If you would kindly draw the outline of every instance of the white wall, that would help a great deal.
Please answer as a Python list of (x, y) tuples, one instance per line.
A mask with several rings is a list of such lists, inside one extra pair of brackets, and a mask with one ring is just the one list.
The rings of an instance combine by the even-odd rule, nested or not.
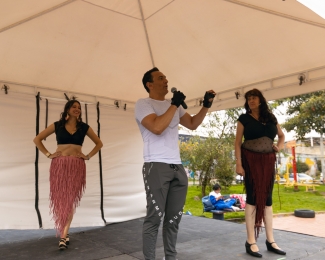
[[(0, 154), (0, 229), (22, 229), (39, 228), (37, 214), (35, 208), (35, 146), (32, 141), (36, 133), (36, 100), (35, 96), (19, 93), (8, 93), (0, 92), (0, 141), (1, 145)], [(107, 223), (124, 221), (141, 217), (145, 215), (145, 194), (143, 186), (141, 170), (143, 161), (142, 156), (142, 139), (134, 118), (134, 111), (116, 107), (100, 105), (100, 137), (103, 142), (102, 157), (104, 216)], [(97, 226), (104, 225), (101, 215), (100, 206), (100, 186), (99, 159), (97, 154), (90, 161), (86, 161), (87, 170), (86, 191), (76, 212), (72, 227), (81, 226)], [(53, 228), (54, 224), (49, 213), (49, 171), (50, 161), (40, 152), (39, 157), (39, 208), (44, 228)], [(49, 110), (48, 125), (58, 120), (66, 101), (48, 99)], [(88, 123), (97, 134), (97, 117), (96, 104), (88, 104)], [(54, 152), (56, 148), (55, 133), (43, 141), (49, 152)], [(45, 97), (40, 102), (40, 132), (45, 128)], [(86, 155), (94, 147), (90, 139), (86, 137), (83, 147), (83, 151)], [(83, 121), (86, 121), (84, 105), (82, 103)]]

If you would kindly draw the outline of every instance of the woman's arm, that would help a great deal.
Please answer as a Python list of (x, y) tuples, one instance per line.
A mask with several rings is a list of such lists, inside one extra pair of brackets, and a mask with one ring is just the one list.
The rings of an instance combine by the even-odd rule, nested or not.
[(89, 128), (86, 135), (95, 143), (95, 146), (87, 156), (81, 154), (80, 158), (81, 157), (88, 160), (98, 152), (103, 146), (103, 144), (99, 137), (97, 136), (91, 127), (89, 127)]
[(279, 124), (277, 124), (277, 132), (278, 138), (277, 145), (273, 145), (273, 147), (274, 151), (278, 152), (282, 149), (284, 148), (285, 135), (284, 134)]
[(237, 125), (236, 135), (235, 142), (235, 151), (236, 169), (236, 173), (242, 176), (245, 176), (245, 174), (244, 170), (242, 166), (241, 155), (241, 149), (242, 141), (244, 130), (244, 126), (238, 120)]
[(45, 154), (50, 153), (50, 156), (47, 156), (50, 159), (52, 154), (47, 150), (42, 142), (42, 141), (50, 135), (54, 133), (55, 129), (54, 124), (52, 124), (49, 126), (35, 137), (33, 140), (33, 141), (39, 150), (46, 156), (47, 155)]

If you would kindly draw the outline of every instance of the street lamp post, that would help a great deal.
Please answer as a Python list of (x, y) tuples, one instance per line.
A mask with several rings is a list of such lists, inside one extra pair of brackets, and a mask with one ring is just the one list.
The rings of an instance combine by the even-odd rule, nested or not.
[(322, 172), (323, 184), (324, 182), (324, 166), (325, 168), (324, 161), (324, 146), (323, 139), (323, 135), (321, 132), (320, 137), (320, 144), (321, 160), (321, 174)]
[(294, 191), (298, 191), (297, 178), (297, 170), (296, 165), (295, 150), (295, 146), (293, 146), (291, 147), (292, 151), (292, 158), (293, 156), (292, 161), (293, 172), (294, 180)]

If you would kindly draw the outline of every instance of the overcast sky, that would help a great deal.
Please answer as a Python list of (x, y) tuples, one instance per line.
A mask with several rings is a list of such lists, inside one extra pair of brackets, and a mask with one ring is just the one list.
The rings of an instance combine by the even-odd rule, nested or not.
[(325, 0), (296, 0), (299, 2), (309, 8), (320, 16), (325, 19)]

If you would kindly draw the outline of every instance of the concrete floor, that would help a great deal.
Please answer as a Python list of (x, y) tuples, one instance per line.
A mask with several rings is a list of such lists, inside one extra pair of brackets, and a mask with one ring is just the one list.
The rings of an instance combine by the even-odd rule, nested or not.
[[(142, 241), (141, 234), (143, 219), (136, 219), (129, 221), (110, 225), (103, 227), (79, 228), (73, 228), (70, 233), (71, 243), (68, 250), (62, 252), (58, 250), (58, 240), (55, 236), (54, 230), (0, 230), (0, 259), (10, 260), (15, 259), (47, 259), (114, 260), (129, 260), (144, 259), (142, 253)], [(228, 260), (257, 259), (246, 254), (244, 245), (246, 237), (245, 225), (231, 222), (184, 215), (180, 227), (177, 246), (178, 260), (208, 260), (213, 259)], [(310, 235), (290, 230), (278, 230), (275, 222), (275, 237), (279, 246), (286, 251), (287, 255), (283, 257), (267, 251), (265, 245), (265, 232), (261, 234), (257, 243), (264, 259), (271, 260), (296, 260), (300, 259), (313, 260), (325, 260), (325, 237)], [(156, 249), (156, 259), (162, 259), (164, 255), (162, 239), (160, 229)], [(325, 227), (324, 223), (319, 227), (325, 234)], [(306, 225), (306, 231), (311, 228), (305, 223), (298, 226)], [(296, 219), (292, 219), (293, 225)]]

